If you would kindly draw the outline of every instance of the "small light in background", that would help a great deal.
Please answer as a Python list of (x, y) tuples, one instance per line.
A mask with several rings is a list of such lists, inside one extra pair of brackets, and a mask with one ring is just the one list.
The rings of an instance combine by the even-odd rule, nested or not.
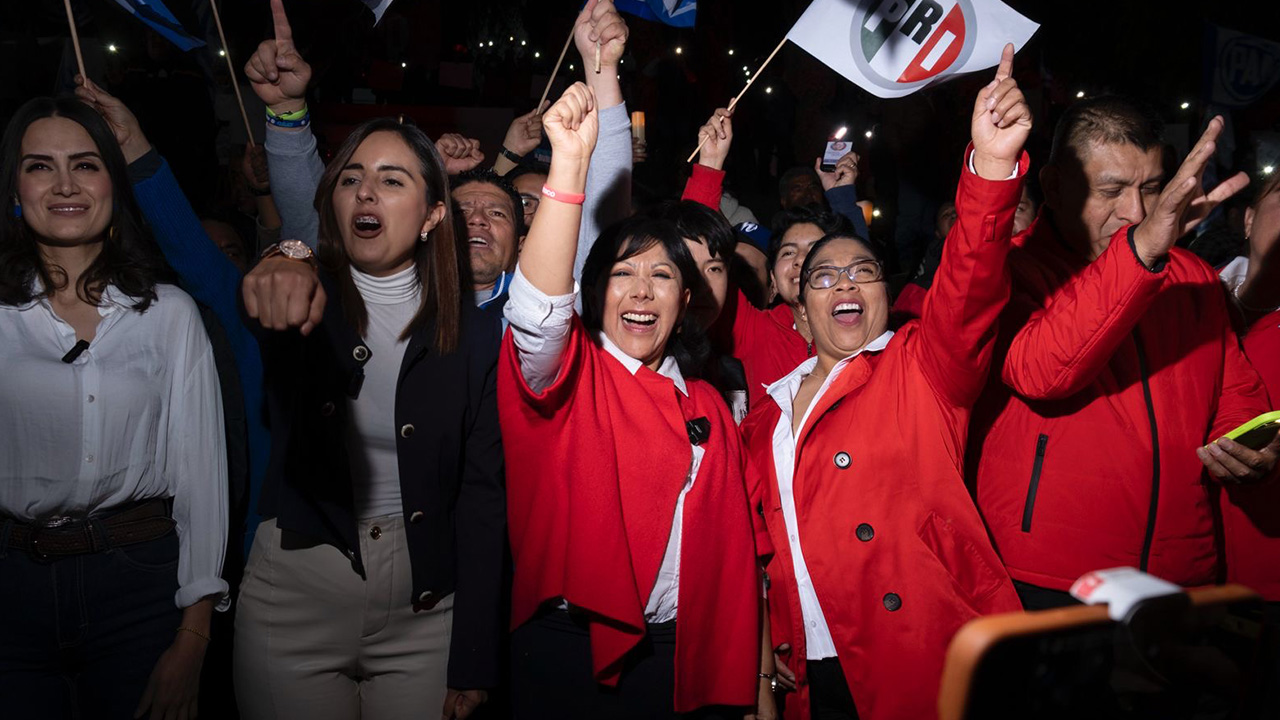
[(841, 140), (846, 135), (847, 131), (847, 127), (842, 126), (838, 129), (834, 135), (834, 140)]
[(872, 214), (872, 216), (877, 218), (881, 217), (881, 211), (878, 209), (873, 209)]
[(520, 43), (521, 47), (526, 46), (527, 42), (524, 40), (523, 39)]
[(113, 44), (109, 44), (107, 48), (109, 52), (114, 53), (118, 52), (117, 46)]
[(489, 41), (488, 44), (489, 47), (491, 47), (495, 44), (494, 43), (493, 41)]
[(535, 50), (534, 57), (535, 58), (540, 58), (540, 52), (536, 51)]
[(405, 68), (407, 68), (407, 62), (402, 62), (401, 65), (402, 69)]
[(733, 49), (729, 49), (728, 51), (728, 55), (732, 56), (734, 55), (734, 51)]
[(570, 64), (569, 68), (572, 72), (575, 68), (574, 64)]
[(1082, 90), (1077, 92), (1076, 97), (1079, 98), (1084, 98), (1086, 93)]
[(871, 130), (867, 130), (864, 134), (867, 139), (871, 139), (873, 136), (873, 131)]
[(1181, 103), (1180, 107), (1182, 110), (1186, 110), (1190, 108), (1190, 103), (1185, 101)]
[(677, 46), (675, 49), (675, 53), (678, 54), (682, 54), (683, 50), (681, 46)]
[(510, 42), (514, 42), (514, 38), (513, 36), (509, 36), (509, 40)]
[(772, 88), (771, 86), (767, 86), (765, 90), (766, 94), (771, 94), (772, 92)]
[(1263, 175), (1269, 175), (1273, 173), (1275, 169), (1273, 165), (1267, 165), (1262, 168)]

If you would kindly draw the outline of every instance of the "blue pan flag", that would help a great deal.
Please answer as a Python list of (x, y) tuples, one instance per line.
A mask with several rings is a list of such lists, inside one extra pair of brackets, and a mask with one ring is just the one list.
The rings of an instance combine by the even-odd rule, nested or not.
[(693, 27), (696, 18), (697, 0), (615, 0), (615, 6), (620, 12), (624, 12), (639, 18), (678, 27)]
[(114, 0), (117, 4), (153, 30), (164, 37), (184, 52), (204, 46), (205, 42), (189, 34), (160, 0)]

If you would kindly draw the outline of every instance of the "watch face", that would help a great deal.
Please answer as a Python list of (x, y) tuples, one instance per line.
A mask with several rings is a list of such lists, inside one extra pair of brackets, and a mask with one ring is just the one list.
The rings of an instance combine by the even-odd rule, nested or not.
[(312, 257), (312, 251), (306, 244), (299, 240), (294, 239), (280, 241), (279, 246), (281, 253), (293, 259), (306, 260)]

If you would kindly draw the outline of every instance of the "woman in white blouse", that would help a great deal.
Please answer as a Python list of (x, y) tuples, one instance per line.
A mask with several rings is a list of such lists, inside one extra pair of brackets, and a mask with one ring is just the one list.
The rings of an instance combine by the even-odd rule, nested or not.
[(78, 100), (39, 98), (24, 105), (13, 118), (0, 145), (0, 341), (0, 387), (0, 696), (10, 717), (179, 717), (193, 715), (212, 612), (228, 591), (220, 576), (227, 526), (226, 454), (219, 387), (210, 345), (192, 299), (173, 286), (157, 283), (165, 267), (142, 230), (119, 146), (102, 117)]

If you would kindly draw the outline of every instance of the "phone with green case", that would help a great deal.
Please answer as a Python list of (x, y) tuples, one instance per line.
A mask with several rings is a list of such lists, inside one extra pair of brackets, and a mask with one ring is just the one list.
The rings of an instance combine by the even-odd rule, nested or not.
[(1259, 416), (1243, 424), (1227, 433), (1225, 437), (1256, 451), (1269, 445), (1280, 431), (1280, 411), (1273, 411)]

